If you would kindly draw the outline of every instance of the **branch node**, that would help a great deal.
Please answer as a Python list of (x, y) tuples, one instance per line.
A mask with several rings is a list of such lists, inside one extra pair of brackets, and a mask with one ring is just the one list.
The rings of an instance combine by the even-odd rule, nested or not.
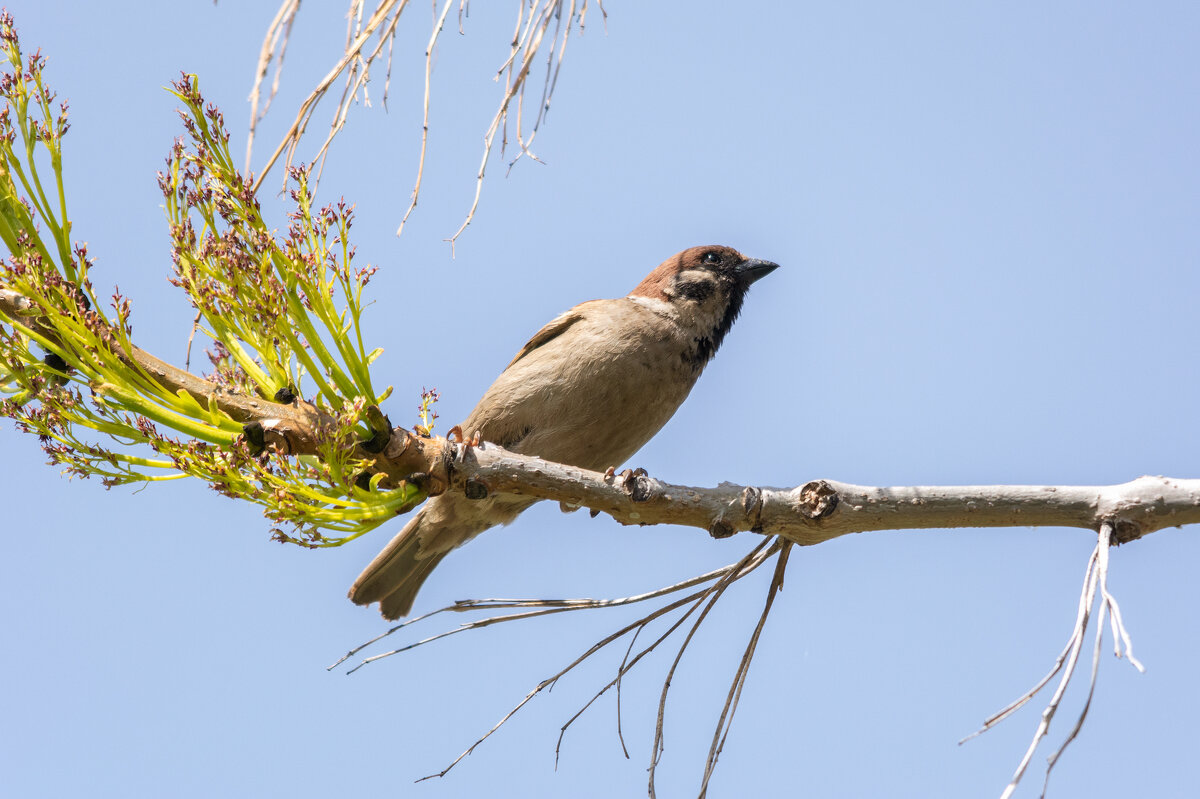
[(469, 478), (466, 482), (464, 488), (464, 493), (467, 499), (474, 500), (481, 500), (486, 499), (489, 495), (489, 489), (486, 483), (476, 478)]
[(366, 406), (365, 415), (373, 434), (370, 439), (360, 442), (361, 447), (370, 454), (378, 454), (384, 451), (391, 438), (392, 430), (390, 422), (378, 407), (374, 405)]
[(761, 513), (763, 505), (763, 498), (761, 489), (753, 486), (748, 486), (741, 492), (741, 503), (743, 511), (749, 521), (751, 532), (761, 532)]
[(715, 519), (708, 528), (709, 535), (716, 539), (721, 539), (730, 537), (734, 535), (736, 531), (730, 524), (721, 519)]
[(252, 456), (258, 456), (266, 449), (266, 439), (264, 426), (258, 420), (247, 424), (243, 425), (243, 434), (249, 449)]
[(1125, 519), (1113, 519), (1109, 521), (1112, 528), (1110, 544), (1116, 546), (1140, 539), (1144, 534), (1142, 526), (1132, 521)]
[(404, 481), (417, 487), (421, 492), (432, 496), (435, 488), (437, 488), (437, 482), (433, 476), (426, 472), (416, 472), (407, 476)]
[(807, 483), (798, 490), (797, 510), (806, 517), (814, 520), (827, 517), (833, 513), (839, 503), (839, 497), (836, 490), (827, 482), (823, 480), (816, 480)]

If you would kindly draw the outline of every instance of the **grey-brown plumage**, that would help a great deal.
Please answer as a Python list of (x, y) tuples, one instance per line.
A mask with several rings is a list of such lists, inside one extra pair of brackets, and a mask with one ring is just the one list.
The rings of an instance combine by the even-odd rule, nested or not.
[[(749, 285), (778, 267), (775, 263), (749, 259), (729, 247), (709, 246), (686, 249), (658, 266), (625, 298), (584, 302), (551, 321), (526, 344), (500, 375), (461, 426), (468, 438), (478, 431), (482, 439), (513, 451), (593, 470), (622, 465), (673, 416), (738, 316)], [(508, 494), (475, 501), (456, 493), (432, 498), (357, 578), (348, 596), (358, 605), (379, 602), (384, 618), (396, 619), (408, 614), (421, 585), (446, 554), (492, 526), (508, 523), (537, 500)]]

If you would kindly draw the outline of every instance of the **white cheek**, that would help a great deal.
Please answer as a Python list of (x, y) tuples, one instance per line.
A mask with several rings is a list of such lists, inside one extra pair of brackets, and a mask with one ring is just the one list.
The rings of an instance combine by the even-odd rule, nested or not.
[(640, 296), (630, 296), (628, 299), (635, 304), (645, 308), (658, 315), (669, 317), (675, 317), (679, 315), (673, 304), (663, 299)]

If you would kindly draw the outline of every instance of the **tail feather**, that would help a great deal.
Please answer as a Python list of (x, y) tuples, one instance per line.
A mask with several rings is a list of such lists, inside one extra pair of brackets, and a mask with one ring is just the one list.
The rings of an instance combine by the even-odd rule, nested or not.
[(379, 601), (382, 614), (386, 619), (394, 620), (409, 614), (419, 590), (429, 575), (448, 553), (490, 527), (512, 521), (517, 515), (537, 500), (526, 497), (504, 497), (479, 501), (467, 500), (460, 495), (441, 495), (430, 500), (371, 562), (358, 577), (349, 592), (350, 599), (357, 604), (365, 606)]
[(423, 508), (392, 540), (359, 575), (349, 592), (349, 598), (356, 604), (365, 605), (380, 601), (382, 615), (387, 619), (395, 620), (408, 614), (423, 583), (448, 552), (421, 553), (421, 528), (427, 513)]

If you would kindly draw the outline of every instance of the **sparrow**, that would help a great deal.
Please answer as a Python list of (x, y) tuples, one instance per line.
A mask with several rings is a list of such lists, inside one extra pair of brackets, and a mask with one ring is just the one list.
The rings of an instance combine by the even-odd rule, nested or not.
[[(776, 263), (748, 258), (728, 246), (702, 246), (681, 251), (654, 269), (624, 298), (586, 301), (553, 319), (530, 339), (494, 382), (460, 427), (466, 437), (477, 437), (511, 451), (596, 471), (622, 464), (660, 430), (680, 406), (739, 315), (750, 285), (779, 267)], [(378, 602), (384, 619), (394, 620), (409, 614), (420, 586), (447, 554), (489, 528), (511, 522), (538, 499), (513, 495), (496, 495), (474, 501), (459, 493), (447, 493), (431, 498), (360, 574), (348, 595), (359, 606)]]

